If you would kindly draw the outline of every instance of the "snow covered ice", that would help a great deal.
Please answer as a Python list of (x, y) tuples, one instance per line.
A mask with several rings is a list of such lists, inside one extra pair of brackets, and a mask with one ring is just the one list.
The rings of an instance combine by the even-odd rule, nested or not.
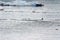
[[(60, 18), (59, 20), (60, 15), (59, 12), (60, 14), (59, 10), (60, 9), (55, 7), (57, 6), (52, 7), (48, 6), (50, 7), (47, 6), (45, 7), (40, 7), (42, 8), (38, 7), (39, 8), (35, 7), (20, 7), (22, 8), (18, 7), (2, 7), (5, 9), (2, 11), (0, 11), (0, 40), (60, 40)], [(30, 18), (32, 20), (38, 20), (36, 21), (22, 21), (22, 19), (29, 19)], [(40, 19), (43, 18), (43, 20)], [(52, 10), (52, 8), (53, 8), (53, 9)], [(55, 8), (57, 9), (54, 9)], [(9, 9), (9, 10), (8, 11), (8, 9)], [(56, 12), (56, 10), (57, 10), (57, 11)], [(35, 12), (32, 12), (33, 11)], [(47, 13), (47, 11), (48, 11), (48, 12)], [(56, 14), (53, 14), (54, 13)]]
[(59, 25), (60, 27), (60, 22), (53, 22), (49, 21), (51, 22), (47, 21), (35, 22), (27, 22), (13, 21), (0, 21), (0, 40), (59, 40), (60, 38), (60, 29)]

